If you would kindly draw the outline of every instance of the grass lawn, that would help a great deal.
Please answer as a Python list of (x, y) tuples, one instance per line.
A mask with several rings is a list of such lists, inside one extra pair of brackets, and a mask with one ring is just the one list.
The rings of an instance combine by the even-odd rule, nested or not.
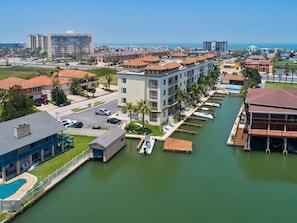
[(54, 70), (51, 68), (34, 67), (16, 66), (5, 67), (7, 66), (0, 68), (0, 80), (10, 77), (17, 77), (25, 79), (29, 79), (36, 76), (41, 74), (44, 75), (49, 75), (50, 71)]
[(283, 61), (279, 61), (275, 62), (275, 66), (273, 63), (272, 61), (271, 64), (273, 65), (277, 68), (285, 68), (286, 66), (286, 64), (288, 64), (290, 69), (295, 68), (293, 69), (297, 69), (297, 63), (292, 62), (294, 61), (282, 60)]
[(284, 88), (297, 88), (297, 84), (291, 83), (284, 83), (270, 82), (266, 82), (265, 84), (265, 88), (275, 88), (279, 87)]
[(74, 135), (74, 148), (55, 157), (45, 162), (40, 164), (36, 169), (30, 172), (32, 174), (38, 177), (39, 182), (40, 181), (44, 179), (48, 176), (53, 173), (58, 169), (65, 165), (67, 162), (71, 161), (74, 157), (78, 155), (87, 149), (88, 149), (88, 143), (89, 143), (97, 137), (84, 136)]
[[(147, 124), (145, 124), (145, 128), (144, 131), (148, 134), (152, 135), (153, 136), (163, 136), (165, 133), (161, 131), (161, 127), (159, 126)], [(131, 134), (142, 135), (142, 131), (141, 122), (134, 122), (133, 120), (132, 131), (132, 132), (129, 131), (130, 127), (130, 124), (128, 124), (126, 128), (127, 132), (127, 133)], [(134, 123), (137, 123), (141, 125), (137, 125)]]

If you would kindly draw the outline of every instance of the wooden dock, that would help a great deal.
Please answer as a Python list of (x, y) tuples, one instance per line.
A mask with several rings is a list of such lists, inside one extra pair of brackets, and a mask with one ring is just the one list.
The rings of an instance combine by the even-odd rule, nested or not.
[(163, 150), (164, 151), (181, 152), (192, 153), (192, 142), (190, 141), (178, 139), (169, 137), (169, 138), (166, 139), (164, 143)]
[(139, 150), (140, 150), (141, 147), (143, 143), (144, 139), (144, 137), (142, 137), (137, 145), (136, 149)]
[(200, 124), (187, 122), (183, 122), (182, 125), (186, 125), (198, 127), (202, 127), (204, 125)]
[(203, 118), (195, 117), (191, 116), (187, 118), (189, 118), (195, 120), (203, 121), (207, 121), (207, 119)]
[(180, 132), (193, 134), (197, 134), (197, 132), (189, 130), (179, 129), (178, 128), (174, 131)]

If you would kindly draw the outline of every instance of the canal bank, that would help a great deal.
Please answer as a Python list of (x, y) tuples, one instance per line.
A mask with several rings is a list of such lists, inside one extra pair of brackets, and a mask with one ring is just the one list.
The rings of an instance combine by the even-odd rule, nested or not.
[[(163, 143), (158, 141), (151, 156), (143, 156), (136, 151), (138, 140), (128, 140), (126, 147), (119, 152), (108, 164), (94, 161), (88, 162), (52, 190), (41, 200), (16, 218), (13, 222), (71, 222), (75, 223), (84, 221), (89, 223), (101, 221), (112, 222), (161, 222), (293, 222), (297, 220), (295, 209), (297, 202), (291, 196), (297, 192), (296, 186), (297, 182), (295, 171), (297, 167), (297, 156), (283, 156), (279, 154), (264, 154), (260, 152), (247, 153), (236, 147), (225, 145), (241, 105), (240, 97), (226, 96), (222, 102), (222, 107), (216, 110), (216, 119), (207, 121), (196, 135), (181, 133), (174, 133), (174, 137), (182, 138), (193, 142), (194, 149), (192, 154), (176, 153), (166, 153), (162, 151)], [(185, 126), (186, 129), (198, 130), (193, 126)]]

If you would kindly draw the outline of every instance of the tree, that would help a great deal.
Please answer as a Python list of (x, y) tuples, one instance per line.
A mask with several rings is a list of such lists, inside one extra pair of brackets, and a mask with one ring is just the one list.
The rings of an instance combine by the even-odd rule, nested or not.
[(67, 99), (66, 95), (65, 94), (60, 85), (59, 78), (58, 80), (59, 75), (59, 71), (62, 69), (60, 67), (56, 67), (52, 73), (52, 92), (51, 92), (53, 100), (54, 100), (56, 105), (58, 105), (64, 103)]
[(27, 96), (25, 92), (22, 88), (21, 86), (15, 85), (9, 89), (7, 93), (6, 100), (7, 100), (4, 106), (2, 116), (2, 120), (5, 121), (24, 116), (30, 114), (34, 113), (33, 105), (33, 101), (29, 98)]
[(273, 78), (273, 82), (274, 82), (276, 73), (276, 69), (273, 68), (272, 71)]
[(294, 77), (294, 74), (296, 69), (295, 68), (291, 68), (291, 74), (292, 76), (291, 81), (293, 84), (294, 79), (293, 81)]
[(290, 71), (289, 66), (289, 65), (287, 62), (285, 65), (285, 70), (284, 71), (286, 78), (286, 84), (287, 82), (287, 76), (288, 76)]
[(141, 100), (137, 102), (136, 108), (138, 109), (136, 109), (142, 116), (142, 134), (144, 134), (145, 116), (145, 114), (147, 114), (151, 112), (151, 108), (149, 104), (149, 102), (150, 101), (146, 100), (141, 99)]
[(84, 79), (86, 83), (86, 87), (88, 90), (89, 86), (89, 75), (87, 72), (84, 76)]
[(91, 86), (92, 97), (94, 97), (94, 95), (96, 91), (97, 85), (98, 87), (98, 82), (93, 82), (92, 81)]
[(83, 92), (83, 88), (81, 87), (77, 78), (73, 78), (72, 81), (72, 85), (71, 83), (70, 89), (73, 95), (82, 95), (84, 91)]
[(132, 131), (132, 113), (135, 109), (135, 107), (131, 102), (127, 102), (124, 106), (125, 113), (126, 112), (130, 113), (129, 114), (130, 120), (130, 131)]
[(178, 109), (178, 119), (180, 122), (181, 118), (181, 113), (182, 107), (182, 103), (186, 103), (188, 98), (190, 98), (188, 94), (180, 87), (178, 85), (178, 87), (175, 93), (176, 93), (176, 97)]
[(250, 82), (250, 86), (255, 87), (257, 87), (261, 82), (261, 76), (257, 68), (248, 68), (248, 67), (243, 70), (242, 71), (243, 76), (247, 78), (249, 78)]
[(107, 87), (109, 91), (110, 90), (111, 80), (112, 82), (113, 78), (111, 74), (108, 74), (104, 77), (106, 77), (107, 82), (106, 89)]

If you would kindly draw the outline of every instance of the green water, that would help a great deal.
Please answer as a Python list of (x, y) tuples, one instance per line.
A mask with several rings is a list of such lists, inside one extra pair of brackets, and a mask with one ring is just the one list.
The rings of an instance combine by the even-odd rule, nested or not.
[(273, 222), (297, 222), (297, 155), (284, 156), (280, 153), (266, 154), (262, 151), (246, 153), (239, 147), (230, 147), (225, 144), (240, 106), (241, 99), (233, 96), (227, 96), (222, 102), (222, 107), (216, 110), (216, 119), (207, 121), (202, 128), (188, 127), (184, 128), (198, 131), (197, 135), (180, 133), (173, 136), (193, 141), (193, 154), (163, 152), (161, 142), (154, 149), (152, 155), (145, 156), (138, 154), (135, 148), (138, 142), (129, 140), (126, 147), (115, 156), (111, 161), (106, 164), (95, 161), (88, 162), (34, 205), (15, 219), (13, 223), (40, 223), (65, 222), (69, 223), (126, 222), (132, 223), (173, 222), (238, 222), (242, 223)]

